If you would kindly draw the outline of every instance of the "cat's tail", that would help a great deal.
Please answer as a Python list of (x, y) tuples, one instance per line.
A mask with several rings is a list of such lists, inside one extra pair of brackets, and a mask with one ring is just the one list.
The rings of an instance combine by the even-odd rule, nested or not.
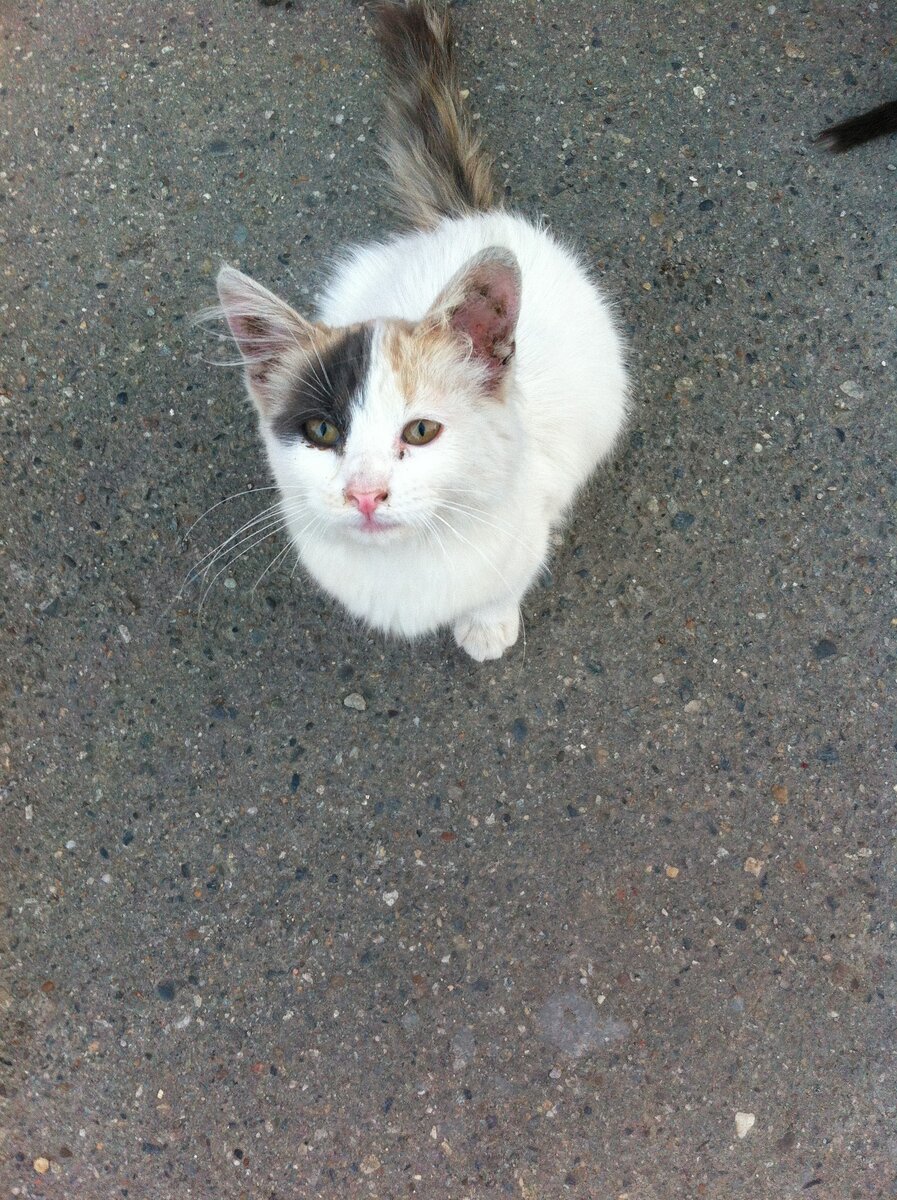
[(386, 125), (382, 153), (389, 170), (391, 188), (397, 209), (417, 228), (430, 229), (446, 216), (458, 216), (489, 209), (495, 204), (491, 162), (473, 131), (460, 91), (451, 20), (444, 5), (427, 0), (410, 0), (406, 3), (383, 3), (375, 8), (372, 22), (385, 60), (387, 80)]
[(835, 153), (842, 153), (874, 139), (897, 132), (897, 101), (891, 101), (858, 116), (850, 118), (823, 131), (814, 140)]

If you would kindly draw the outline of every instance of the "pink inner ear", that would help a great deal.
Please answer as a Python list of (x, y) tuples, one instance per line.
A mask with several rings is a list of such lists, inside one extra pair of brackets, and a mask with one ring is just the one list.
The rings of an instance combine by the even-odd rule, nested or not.
[(253, 382), (260, 385), (265, 382), (275, 362), (285, 349), (286, 341), (283, 330), (275, 328), (260, 316), (227, 313), (228, 324), (243, 356), (248, 373)]
[(262, 389), (280, 361), (289, 349), (308, 341), (312, 335), (312, 327), (275, 295), (252, 279), (225, 265), (218, 274), (217, 284), (222, 310), (243, 358), (249, 382), (257, 388)]
[(503, 376), (508, 363), (514, 352), (514, 336), (520, 308), (519, 276), (499, 262), (476, 267), (465, 282), (465, 298), (452, 310), (449, 327), (471, 338), (474, 357), (487, 367), (491, 384), (497, 385)]
[(258, 316), (244, 315), (229, 315), (228, 319), (234, 336), (241, 348), (248, 356), (273, 353), (281, 346), (284, 340), (282, 332), (275, 333), (271, 326)]

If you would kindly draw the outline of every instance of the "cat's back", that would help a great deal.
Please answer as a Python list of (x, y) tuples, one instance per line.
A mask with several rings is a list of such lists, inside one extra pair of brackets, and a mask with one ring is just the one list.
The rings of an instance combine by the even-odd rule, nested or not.
[[(530, 316), (558, 325), (580, 312), (585, 318), (604, 306), (575, 255), (562, 245), (544, 227), (516, 214), (496, 211), (446, 219), (433, 230), (408, 232), (387, 240), (349, 248), (320, 299), (320, 317), (327, 323), (338, 325), (391, 317), (415, 321), (423, 317), (445, 284), (472, 257), (488, 247), (499, 246), (512, 250), (520, 265), (523, 282), (521, 324)], [(563, 312), (558, 312), (557, 301), (561, 300)]]

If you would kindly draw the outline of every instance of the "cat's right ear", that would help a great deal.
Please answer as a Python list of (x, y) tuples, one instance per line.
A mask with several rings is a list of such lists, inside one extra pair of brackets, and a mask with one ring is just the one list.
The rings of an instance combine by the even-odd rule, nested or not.
[(486, 390), (496, 394), (503, 384), (515, 351), (515, 333), (521, 305), (521, 272), (516, 258), (510, 250), (496, 245), (481, 251), (467, 262), (452, 278), (437, 298), (428, 315), (428, 321), (444, 328), (468, 347), (472, 358), (486, 369)]
[(221, 269), (216, 280), (221, 309), (240, 352), (249, 393), (262, 415), (271, 415), (277, 401), (278, 367), (298, 350), (304, 355), (312, 352), (316, 328), (270, 291), (248, 276), (225, 264)]

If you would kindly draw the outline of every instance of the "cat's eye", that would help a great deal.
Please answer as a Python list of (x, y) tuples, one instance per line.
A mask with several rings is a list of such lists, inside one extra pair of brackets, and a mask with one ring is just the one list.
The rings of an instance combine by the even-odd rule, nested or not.
[(406, 444), (414, 446), (421, 446), (433, 441), (443, 429), (442, 425), (436, 421), (425, 419), (419, 419), (409, 423), (403, 430), (402, 439)]
[(304, 435), (309, 442), (315, 446), (329, 449), (334, 447), (339, 442), (341, 434), (339, 428), (333, 423), (320, 417), (305, 422), (302, 428)]

